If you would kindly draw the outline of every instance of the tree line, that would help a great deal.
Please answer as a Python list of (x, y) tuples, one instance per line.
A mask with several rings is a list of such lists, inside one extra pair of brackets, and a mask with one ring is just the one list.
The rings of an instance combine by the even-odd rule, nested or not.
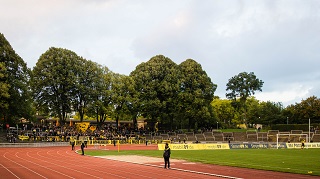
[(106, 67), (86, 59), (67, 49), (51, 47), (41, 55), (32, 70), (28, 68), (25, 62), (13, 49), (2, 33), (0, 33), (0, 116), (3, 124), (8, 123), (12, 124), (22, 117), (34, 120), (36, 115), (59, 118), (60, 123), (64, 124), (71, 113), (75, 111), (81, 122), (87, 117), (94, 118), (98, 124), (102, 124), (109, 118), (116, 120), (132, 120), (136, 126), (138, 118), (146, 118), (152, 128), (156, 124), (163, 128), (172, 130), (184, 128), (195, 129), (215, 127), (218, 123), (223, 127), (234, 127), (242, 122), (248, 125), (259, 123), (268, 125), (276, 123), (284, 123), (288, 120), (292, 123), (304, 123), (307, 117), (319, 122), (319, 99), (313, 96), (299, 103), (283, 108), (282, 103), (266, 102), (261, 102), (252, 97), (256, 91), (262, 91), (263, 81), (258, 79), (253, 73), (242, 72), (229, 79), (226, 90), (226, 100), (213, 95), (218, 85), (213, 83), (199, 63), (192, 59), (188, 59), (179, 64), (174, 63), (171, 59), (162, 55), (156, 55), (146, 62), (140, 64), (128, 75), (124, 75), (113, 72)]

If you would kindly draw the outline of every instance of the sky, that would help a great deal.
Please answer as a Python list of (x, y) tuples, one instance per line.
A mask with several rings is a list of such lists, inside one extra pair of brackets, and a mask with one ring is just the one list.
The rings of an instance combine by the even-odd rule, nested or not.
[(207, 73), (213, 83), (218, 85), (215, 95), (225, 100), (226, 86), (229, 79), (242, 72), (253, 72), (264, 84), (261, 92), (256, 92), (254, 96), (259, 100), (264, 101), (281, 102), (285, 107), (291, 104), (299, 103), (311, 96), (320, 97), (320, 0), (261, 0), (257, 1), (245, 0), (100, 0), (0, 0), (0, 32), (4, 35), (18, 55), (20, 55), (31, 69), (35, 66), (40, 56), (51, 47), (58, 47), (68, 49), (87, 59), (108, 67), (113, 72), (128, 75), (142, 62), (146, 62), (154, 56), (161, 54), (169, 58), (177, 64), (189, 59), (197, 61)]

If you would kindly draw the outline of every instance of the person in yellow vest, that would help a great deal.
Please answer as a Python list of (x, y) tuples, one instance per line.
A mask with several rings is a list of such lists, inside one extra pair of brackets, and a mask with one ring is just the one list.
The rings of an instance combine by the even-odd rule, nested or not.
[(74, 137), (70, 137), (70, 143), (72, 147), (72, 150), (75, 150), (75, 142)]
[(305, 145), (305, 141), (306, 140), (302, 139), (301, 144), (301, 149), (304, 149)]

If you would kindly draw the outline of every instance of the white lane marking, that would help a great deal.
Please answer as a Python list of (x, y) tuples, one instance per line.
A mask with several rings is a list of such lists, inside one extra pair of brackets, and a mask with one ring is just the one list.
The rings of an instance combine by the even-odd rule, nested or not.
[(0, 165), (13, 175), (17, 178), (19, 179), (21, 178), (16, 175), (10, 170), (1, 164)]
[(5, 156), (7, 153), (7, 152), (3, 155), (4, 157), (5, 158), (18, 165), (36, 174), (43, 178), (47, 178), (46, 177), (28, 168), (10, 159)]

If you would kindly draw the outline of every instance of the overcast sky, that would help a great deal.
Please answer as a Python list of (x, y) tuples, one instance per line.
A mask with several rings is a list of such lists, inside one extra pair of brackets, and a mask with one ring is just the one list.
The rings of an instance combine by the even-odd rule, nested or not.
[(145, 62), (156, 55), (161, 54), (169, 58), (178, 64), (190, 58), (200, 63), (213, 82), (218, 85), (215, 95), (225, 98), (226, 84), (230, 78), (242, 72), (254, 72), (257, 77), (264, 82), (263, 91), (255, 94), (256, 98), (263, 101), (282, 102), (284, 106), (295, 103), (314, 95), (320, 98), (320, 0), (314, 0), (216, 0), (72, 0), (0, 0), (0, 29), (15, 51), (22, 57), (29, 67), (33, 68), (41, 55), (51, 47), (59, 47), (71, 50), (87, 59), (108, 67), (114, 72), (129, 75), (141, 62)]

